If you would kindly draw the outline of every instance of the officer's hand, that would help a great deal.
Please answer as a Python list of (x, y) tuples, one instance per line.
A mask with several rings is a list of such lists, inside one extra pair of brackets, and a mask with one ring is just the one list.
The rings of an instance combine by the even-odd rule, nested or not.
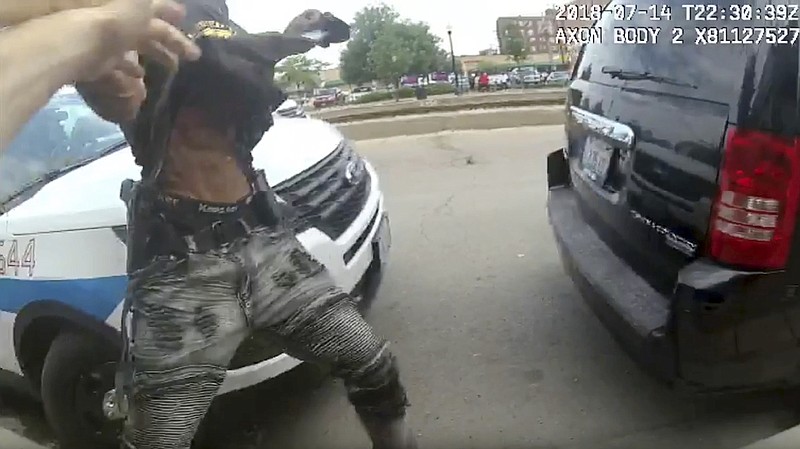
[[(125, 123), (134, 120), (146, 96), (146, 88), (144, 82), (143, 75), (125, 68), (124, 63), (89, 83), (75, 83), (78, 90), (92, 109), (104, 119), (116, 123)], [(124, 59), (132, 65), (138, 67), (136, 53), (131, 53)]]
[(131, 50), (138, 51), (143, 57), (151, 59), (164, 65), (171, 70), (176, 70), (181, 59), (193, 60), (199, 58), (200, 50), (186, 35), (173, 25), (181, 21), (185, 13), (184, 8), (173, 0), (112, 0), (106, 5), (93, 9), (101, 24), (102, 47), (96, 56), (96, 65), (87, 67), (87, 72), (81, 81), (91, 81), (113, 70), (121, 70), (133, 76), (142, 69), (132, 62), (124, 60), (123, 56)]
[[(73, 10), (79, 14), (92, 17), (86, 23), (99, 28), (97, 37), (102, 43), (102, 50), (96, 55), (101, 73), (121, 62), (124, 70), (134, 68), (119, 60), (126, 51), (135, 50), (145, 56), (163, 64), (172, 69), (177, 68), (179, 59), (196, 59), (199, 55), (199, 49), (182, 33), (172, 25), (176, 24), (183, 18), (184, 8), (173, 0), (1, 0), (0, 5), (0, 26), (13, 25), (42, 16)], [(99, 67), (92, 67), (92, 72), (97, 73)]]
[(5, 0), (0, 3), (0, 25), (5, 25), (10, 26), (39, 17), (48, 15), (67, 10), (94, 7), (104, 5), (111, 0)]

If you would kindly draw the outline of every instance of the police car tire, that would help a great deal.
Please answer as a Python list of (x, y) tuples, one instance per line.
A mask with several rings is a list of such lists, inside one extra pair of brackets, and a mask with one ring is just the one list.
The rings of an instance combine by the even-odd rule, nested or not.
[[(72, 331), (64, 331), (55, 338), (46, 356), (42, 372), (41, 395), (47, 420), (57, 435), (62, 449), (103, 449), (107, 447), (116, 447), (118, 443), (104, 441), (95, 434), (94, 430), (85, 425), (80, 415), (76, 413), (75, 392), (80, 375), (98, 366), (115, 360), (118, 356), (115, 349), (99, 343), (97, 339), (83, 333)], [(97, 407), (103, 407), (98, 402)]]

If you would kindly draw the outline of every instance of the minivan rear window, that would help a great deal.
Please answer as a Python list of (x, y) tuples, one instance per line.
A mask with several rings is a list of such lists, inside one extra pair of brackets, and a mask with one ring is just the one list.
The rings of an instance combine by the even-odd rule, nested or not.
[[(694, 91), (685, 94), (728, 103), (737, 97), (742, 85), (742, 76), (749, 58), (757, 51), (757, 45), (714, 42), (713, 35), (722, 40), (727, 34), (729, 40), (746, 28), (769, 26), (762, 21), (760, 26), (755, 24), (755, 13), (752, 21), (734, 20), (732, 11), (737, 11), (749, 5), (753, 8), (763, 8), (764, 3), (787, 5), (794, 0), (763, 1), (729, 0), (703, 0), (692, 2), (681, 0), (665, 0), (661, 2), (649, 2), (634, 0), (612, 0), (595, 26), (602, 27), (602, 42), (595, 41), (586, 45), (574, 78), (620, 86), (624, 81), (602, 72), (603, 67), (612, 67), (635, 72), (647, 72), (674, 80), (679, 80), (692, 87), (662, 86), (657, 88), (671, 90), (690, 89)], [(727, 11), (725, 15), (718, 12), (715, 20), (700, 20), (712, 10), (703, 5), (715, 5), (717, 11)], [(647, 14), (619, 14), (614, 11), (633, 11), (632, 4), (639, 10), (648, 10)], [(783, 26), (796, 26), (783, 21)], [(650, 88), (643, 83), (637, 87)]]

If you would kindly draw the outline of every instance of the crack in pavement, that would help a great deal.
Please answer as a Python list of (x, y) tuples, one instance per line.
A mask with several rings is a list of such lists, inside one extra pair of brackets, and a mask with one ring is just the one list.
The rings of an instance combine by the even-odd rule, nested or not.
[(430, 242), (431, 240), (426, 231), (427, 220), (437, 215), (440, 215), (444, 213), (447, 215), (452, 216), (453, 212), (451, 204), (456, 195), (456, 193), (451, 194), (440, 204), (432, 208), (430, 212), (422, 214), (419, 224), (419, 233), (425, 240)]
[(477, 162), (473, 154), (457, 147), (451, 142), (449, 140), (447, 136), (440, 134), (436, 134), (430, 139), (433, 141), (435, 148), (441, 150), (458, 154), (450, 160), (449, 164), (453, 167), (460, 165), (460, 162), (463, 162), (463, 165), (475, 165)]

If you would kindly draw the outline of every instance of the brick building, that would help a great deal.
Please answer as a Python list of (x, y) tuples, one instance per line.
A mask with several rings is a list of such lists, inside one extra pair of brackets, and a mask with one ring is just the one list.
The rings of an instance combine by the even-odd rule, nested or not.
[[(573, 0), (558, 9), (548, 9), (544, 15), (536, 16), (498, 17), (496, 24), (496, 29), (500, 53), (507, 54), (507, 45), (509, 33), (519, 31), (528, 47), (528, 53), (532, 55), (546, 53), (556, 55), (563, 60), (572, 60), (578, 49), (574, 48), (567, 48), (564, 43), (556, 40), (559, 28), (566, 28), (589, 27), (593, 24), (591, 20), (557, 20), (557, 13), (571, 7), (578, 6), (605, 5), (611, 0)], [(581, 15), (589, 15), (588, 11)]]
[(546, 53), (548, 50), (548, 42), (551, 48), (554, 41), (555, 32), (554, 23), (544, 16), (518, 16), (516, 17), (498, 17), (496, 24), (498, 41), (500, 52), (507, 55), (507, 45), (509, 33), (519, 31), (528, 47), (529, 54)]
[[(556, 29), (567, 28), (574, 29), (584, 27), (591, 27), (594, 22), (585, 18), (583, 20), (579, 19), (575, 20), (554, 20)], [(565, 59), (568, 60), (570, 64), (574, 63), (580, 49), (579, 47), (566, 45), (562, 42), (557, 44), (561, 53), (565, 55)], [(599, 5), (603, 6), (609, 3), (610, 0), (573, 0), (561, 7), (563, 12), (568, 11), (562, 8), (568, 8), (576, 6), (586, 6)], [(590, 15), (588, 10), (580, 13), (583, 15)]]
[[(607, 4), (611, 0), (573, 0), (560, 8), (568, 8), (574, 6), (580, 6), (603, 5)], [(592, 21), (588, 20), (558, 20), (556, 26), (561, 27), (588, 27), (592, 25)]]

